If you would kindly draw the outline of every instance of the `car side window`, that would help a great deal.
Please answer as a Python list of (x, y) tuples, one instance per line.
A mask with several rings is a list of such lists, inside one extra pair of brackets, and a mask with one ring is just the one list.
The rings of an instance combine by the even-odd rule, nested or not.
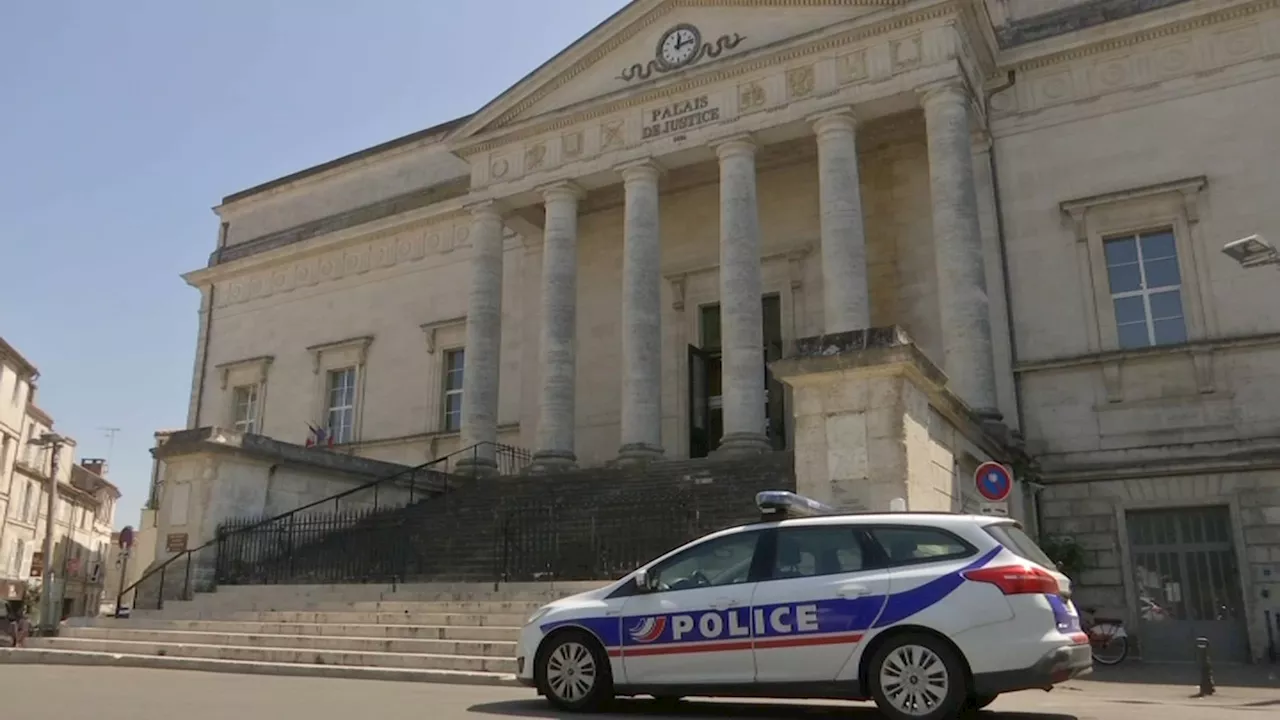
[(736, 533), (707, 541), (691, 548), (667, 560), (650, 570), (659, 591), (670, 591), (703, 587), (712, 587), (744, 583), (748, 580), (761, 533), (757, 531)]
[(848, 526), (824, 525), (805, 527), (780, 528), (777, 533), (776, 549), (770, 579), (784, 579), (812, 577), (854, 572), (870, 568), (871, 563), (865, 556), (862, 530)]
[(871, 534), (883, 550), (891, 565), (901, 565), (963, 558), (975, 553), (974, 548), (959, 538), (941, 529), (925, 527), (883, 527), (870, 529)]

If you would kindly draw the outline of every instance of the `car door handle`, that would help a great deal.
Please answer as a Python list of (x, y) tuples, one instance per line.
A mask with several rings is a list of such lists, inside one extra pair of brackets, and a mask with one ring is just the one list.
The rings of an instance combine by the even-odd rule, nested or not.
[(711, 603), (711, 608), (717, 610), (722, 610), (738, 606), (740, 604), (738, 600), (723, 598)]
[(620, 610), (610, 610), (605, 613), (607, 617), (619, 616), (622, 614)]
[(866, 586), (858, 585), (844, 585), (839, 588), (837, 593), (840, 597), (847, 598), (857, 598), (864, 597), (870, 594), (869, 590)]

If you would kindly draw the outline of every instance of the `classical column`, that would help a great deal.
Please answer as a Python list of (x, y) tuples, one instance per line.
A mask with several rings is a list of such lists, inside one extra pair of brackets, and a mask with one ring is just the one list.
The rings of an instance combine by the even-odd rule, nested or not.
[(867, 266), (867, 256), (856, 143), (856, 122), (852, 111), (840, 111), (816, 117), (813, 126), (817, 137), (820, 199), (820, 224), (824, 306), (824, 333), (835, 333), (864, 329), (871, 326)]
[(970, 96), (961, 81), (957, 79), (940, 82), (921, 89), (920, 95), (926, 118), (933, 226), (940, 312), (945, 358), (945, 372), (956, 393), (974, 410), (983, 416), (998, 417), (994, 377), (993, 347), (972, 155), (969, 114)]
[(491, 201), (471, 207), (472, 219), (470, 233), (473, 249), (466, 329), (463, 386), (461, 439), (463, 448), (478, 447), (459, 461), (460, 468), (482, 473), (496, 471), (495, 448), (497, 437), (498, 392), (501, 343), (501, 317), (503, 274), (503, 223), (500, 213)]
[(739, 135), (716, 146), (720, 167), (720, 298), (724, 435), (717, 453), (724, 455), (759, 453), (770, 449), (766, 434), (765, 379), (763, 348), (762, 287), (754, 141)]
[(641, 462), (662, 458), (663, 453), (661, 430), (661, 350), (662, 346), (660, 292), (661, 286), (658, 184), (660, 169), (652, 160), (644, 160), (618, 168), (624, 180), (625, 196), (624, 244), (622, 291), (622, 380), (620, 461)]
[(537, 449), (532, 469), (543, 472), (569, 469), (577, 463), (574, 448), (575, 424), (575, 345), (577, 286), (577, 216), (582, 190), (568, 181), (544, 188), (545, 215), (541, 304), (542, 320), (540, 346), (542, 360)]

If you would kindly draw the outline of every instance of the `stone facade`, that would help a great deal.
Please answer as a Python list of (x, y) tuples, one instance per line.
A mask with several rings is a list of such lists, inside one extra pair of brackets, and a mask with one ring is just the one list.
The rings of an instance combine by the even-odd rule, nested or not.
[[(188, 427), (225, 425), (299, 444), (313, 425), (341, 427), (343, 452), (412, 466), (479, 440), (526, 446), (549, 469), (691, 456), (705, 407), (690, 371), (713, 349), (724, 453), (755, 453), (780, 440), (795, 451), (800, 483), (807, 467), (844, 468), (872, 435), (839, 434), (849, 458), (821, 461), (803, 446), (804, 422), (857, 426), (852, 410), (802, 404), (800, 386), (768, 393), (786, 412), (765, 415), (764, 363), (794, 354), (802, 337), (897, 325), (911, 338), (912, 370), (896, 385), (897, 427), (930, 436), (903, 461), (959, 509), (972, 462), (1030, 456), (1013, 514), (1086, 545), (1079, 593), (1140, 623), (1147, 596), (1133, 541), (1156, 508), (1225, 508), (1230, 521), (1230, 567), (1213, 583), (1192, 567), (1213, 543), (1189, 535), (1166, 549), (1178, 560), (1156, 599), (1195, 621), (1190, 577), (1225, 598), (1222, 623), (1248, 631), (1221, 651), (1234, 660), (1266, 654), (1266, 618), (1280, 616), (1280, 549), (1274, 529), (1280, 474), (1272, 441), (1280, 432), (1280, 316), (1268, 310), (1275, 281), (1265, 270), (1242, 270), (1218, 251), (1223, 243), (1248, 234), (1278, 234), (1270, 211), (1272, 111), (1280, 94), (1280, 4), (1272, 0), (737, 0), (638, 0), (471, 116), (227, 197), (217, 210), (223, 224), (210, 265), (185, 276), (203, 294)], [(693, 49), (664, 58), (659, 41), (678, 26), (697, 30)], [(776, 309), (762, 313), (759, 296), (776, 297)]]
[(26, 589), (41, 587), (42, 579), (37, 570), (44, 561), (51, 473), (57, 451), (57, 496), (53, 521), (52, 592), (62, 605), (54, 605), (64, 615), (97, 615), (105, 594), (104, 587), (109, 548), (119, 490), (102, 476), (106, 473), (104, 460), (87, 459), (76, 464), (74, 439), (64, 437), (56, 447), (38, 446), (31, 443), (53, 430), (54, 420), (35, 404), (39, 370), (0, 337), (0, 602), (21, 599)]

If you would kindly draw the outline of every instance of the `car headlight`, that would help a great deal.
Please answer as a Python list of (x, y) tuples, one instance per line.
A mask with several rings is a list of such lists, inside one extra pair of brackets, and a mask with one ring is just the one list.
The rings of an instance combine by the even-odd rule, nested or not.
[(525, 626), (530, 625), (537, 622), (551, 611), (551, 606), (544, 606), (533, 613), (526, 621)]

